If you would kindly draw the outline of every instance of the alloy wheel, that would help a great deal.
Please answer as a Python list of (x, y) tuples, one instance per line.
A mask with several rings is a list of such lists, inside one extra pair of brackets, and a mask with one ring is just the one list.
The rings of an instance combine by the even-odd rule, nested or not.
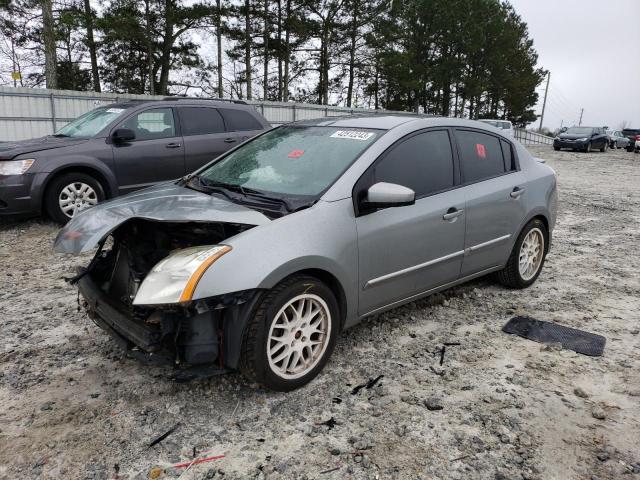
[(326, 302), (319, 295), (309, 294), (301, 294), (288, 301), (278, 312), (275, 316), (268, 333), (267, 355), (270, 368), (277, 375), (285, 379), (295, 379), (304, 376), (314, 368), (323, 356), (327, 348), (331, 333), (331, 324), (330, 311)]
[(519, 271), (520, 275), (524, 281), (529, 281), (536, 275), (541, 265), (544, 253), (544, 236), (542, 232), (539, 228), (532, 228), (527, 234), (524, 239), (520, 248), (519, 259)]

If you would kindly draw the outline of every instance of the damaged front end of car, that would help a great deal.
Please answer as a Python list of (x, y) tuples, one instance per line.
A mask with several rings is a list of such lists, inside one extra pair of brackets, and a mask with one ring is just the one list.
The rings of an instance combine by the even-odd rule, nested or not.
[(245, 224), (189, 222), (161, 222), (135, 218), (122, 223), (101, 242), (99, 249), (88, 267), (82, 268), (71, 282), (77, 285), (89, 317), (116, 340), (118, 344), (136, 358), (149, 363), (174, 365), (180, 368), (204, 367), (221, 372), (237, 367), (244, 326), (259, 297), (260, 290), (248, 290), (207, 298), (192, 300), (193, 292), (204, 271), (232, 248), (220, 242), (254, 226)]

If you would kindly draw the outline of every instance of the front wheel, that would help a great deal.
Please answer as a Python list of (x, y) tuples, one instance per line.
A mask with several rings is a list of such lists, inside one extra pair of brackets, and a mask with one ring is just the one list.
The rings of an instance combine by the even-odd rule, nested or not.
[(65, 224), (76, 215), (83, 210), (94, 206), (105, 199), (105, 195), (104, 190), (100, 182), (88, 174), (77, 172), (71, 172), (59, 176), (53, 179), (47, 189), (44, 196), (44, 207), (49, 216), (55, 221), (61, 224)]
[(560, 149), (560, 147), (555, 146), (552, 148), (556, 151), (559, 151)]
[(542, 269), (546, 255), (546, 244), (548, 240), (548, 233), (545, 224), (539, 219), (534, 219), (525, 226), (518, 238), (505, 268), (497, 273), (497, 278), (499, 282), (508, 287), (520, 289), (525, 288), (533, 284), (538, 277)]
[(330, 288), (316, 278), (305, 275), (296, 275), (285, 280), (265, 294), (255, 314), (245, 329), (241, 353), (240, 369), (244, 375), (270, 389), (280, 391), (290, 391), (305, 385), (319, 374), (328, 360), (334, 348), (339, 327), (339, 310), (336, 298)]
[(617, 149), (618, 147), (617, 142), (614, 141), (611, 146), (611, 149)]
[(608, 143), (606, 141), (600, 149), (600, 152), (604, 153), (604, 151), (605, 153), (608, 147)]
[(592, 145), (589, 141), (585, 147), (584, 151), (587, 153), (590, 153), (592, 149)]

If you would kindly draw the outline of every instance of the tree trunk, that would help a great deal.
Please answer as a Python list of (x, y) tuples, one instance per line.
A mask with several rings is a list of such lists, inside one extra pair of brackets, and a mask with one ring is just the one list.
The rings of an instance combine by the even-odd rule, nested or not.
[(282, 0), (277, 0), (277, 43), (278, 53), (277, 57), (278, 61), (278, 81), (277, 100), (282, 102), (283, 92), (283, 82), (282, 75), (283, 77), (282, 52)]
[(268, 101), (268, 77), (269, 55), (269, 0), (264, 0), (264, 20), (263, 43), (264, 55), (263, 78), (263, 99)]
[(96, 47), (94, 39), (93, 20), (93, 12), (92, 12), (89, 0), (84, 0), (84, 5), (85, 25), (87, 33), (87, 44), (90, 55), (93, 88), (95, 92), (101, 92), (100, 82), (98, 68)]
[(285, 48), (284, 55), (284, 63), (283, 86), (283, 96), (282, 100), (286, 102), (289, 100), (289, 77), (290, 53), (291, 55), (289, 41), (290, 43), (291, 17), (291, 0), (286, 0), (286, 5), (285, 9), (286, 21), (285, 37), (284, 48)]
[(45, 72), (46, 88), (55, 89), (58, 87), (57, 76), (57, 58), (55, 32), (55, 26), (52, 7), (52, 0), (41, 0), (42, 13), (43, 17), (43, 40), (45, 56)]
[(251, 63), (251, 25), (250, 4), (250, 0), (245, 0), (245, 66), (246, 72), (247, 94), (246, 99), (251, 100), (252, 98), (252, 86)]
[(222, 17), (221, 0), (217, 0), (216, 32), (217, 50), (217, 67), (218, 87), (217, 85), (218, 93), (218, 98), (223, 98), (223, 86), (222, 63)]
[(356, 47), (358, 28), (358, 13), (359, 1), (356, 0), (353, 5), (352, 23), (350, 35), (349, 61), (349, 74), (347, 96), (347, 107), (351, 107), (352, 105), (355, 70), (355, 61)]
[(171, 50), (175, 40), (174, 33), (174, 23), (173, 0), (165, 0), (165, 6), (164, 19), (165, 23), (164, 34), (161, 53), (160, 64), (161, 69), (157, 93), (161, 95), (168, 95), (168, 83), (171, 66)]
[[(147, 54), (147, 73), (149, 81), (149, 95), (155, 95), (155, 80), (153, 60), (153, 40), (151, 36), (150, 2), (152, 0), (145, 0), (145, 30)], [(84, 1), (88, 3), (88, 0)]]

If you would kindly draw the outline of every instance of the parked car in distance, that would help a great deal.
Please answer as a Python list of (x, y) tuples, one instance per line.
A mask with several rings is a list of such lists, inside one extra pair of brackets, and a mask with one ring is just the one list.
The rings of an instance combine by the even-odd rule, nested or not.
[(198, 99), (183, 97), (169, 97), (164, 100), (146, 101), (129, 101), (96, 108), (68, 124), (53, 135), (34, 139), (0, 144), (0, 216), (22, 214), (37, 215), (44, 211), (54, 220), (64, 223), (82, 210), (103, 201), (156, 183), (179, 178), (203, 165), (247, 139), (272, 127), (252, 106), (239, 102)]
[(564, 132), (555, 137), (553, 143), (554, 150), (558, 151), (564, 148), (566, 149), (579, 150), (589, 152), (596, 148), (603, 152), (609, 147), (609, 137), (606, 132), (606, 129), (602, 127), (593, 127), (575, 126), (569, 128)]
[(635, 153), (640, 153), (640, 129), (635, 129), (627, 128), (622, 130), (622, 135), (629, 139), (629, 145), (627, 148), (628, 151), (635, 151)]
[(170, 182), (97, 205), (73, 218), (57, 236), (55, 251), (79, 255), (99, 245), (108, 245), (75, 279), (93, 320), (133, 354), (187, 367), (198, 365), (225, 370), (240, 369), (248, 377), (274, 390), (292, 390), (312, 380), (326, 364), (340, 332), (367, 317), (491, 272), (508, 288), (525, 288), (537, 280), (549, 249), (556, 216), (556, 175), (550, 167), (535, 160), (522, 145), (493, 128), (474, 121), (451, 118), (364, 115), (307, 121), (281, 126), (256, 137), (178, 182)]
[(628, 148), (630, 142), (627, 137), (623, 135), (621, 131), (609, 131), (610, 144), (610, 148), (614, 149), (623, 148)]
[(511, 122), (506, 120), (490, 119), (481, 119), (477, 121), (479, 121), (490, 125), (503, 131), (503, 133), (507, 134), (512, 137), (514, 137), (514, 130), (513, 126)]

